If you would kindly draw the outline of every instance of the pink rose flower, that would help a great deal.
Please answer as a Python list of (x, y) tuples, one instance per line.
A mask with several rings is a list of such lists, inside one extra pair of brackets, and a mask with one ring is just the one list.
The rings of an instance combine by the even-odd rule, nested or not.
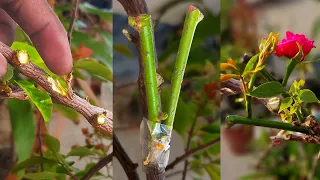
[(280, 57), (284, 56), (289, 58), (291, 59), (296, 56), (299, 51), (299, 46), (298, 48), (297, 42), (301, 45), (303, 53), (303, 55), (301, 59), (302, 62), (305, 58), (310, 52), (312, 48), (316, 48), (313, 43), (314, 43), (314, 41), (307, 38), (302, 34), (293, 34), (292, 32), (288, 31), (286, 33), (286, 38), (281, 41), (276, 47), (276, 51), (275, 54)]

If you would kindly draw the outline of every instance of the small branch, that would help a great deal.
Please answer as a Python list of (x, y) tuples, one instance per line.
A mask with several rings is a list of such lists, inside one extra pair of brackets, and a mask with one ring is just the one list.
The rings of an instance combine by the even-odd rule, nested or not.
[[(62, 104), (71, 108), (83, 115), (92, 126), (103, 134), (109, 137), (112, 137), (113, 127), (113, 123), (112, 121), (113, 117), (113, 113), (102, 108), (91, 105), (89, 102), (76, 95), (75, 93), (70, 94), (70, 97), (61, 94), (54, 89), (48, 79), (49, 75), (43, 70), (31, 62), (25, 64), (21, 64), (18, 59), (15, 52), (6, 45), (0, 41), (0, 53), (6, 58), (7, 62), (18, 70), (22, 74), (34, 81), (50, 94), (51, 98), (58, 103)], [(102, 115), (106, 118), (104, 123), (98, 123), (97, 118)]]
[(241, 116), (231, 115), (230, 115), (226, 117), (226, 121), (228, 125), (228, 127), (230, 127), (236, 124), (242, 124), (258, 126), (274, 128), (282, 130), (286, 130), (304, 133), (307, 134), (313, 134), (312, 130), (307, 127), (303, 126), (296, 126), (289, 123), (285, 123), (276, 121), (266, 120), (250, 118), (246, 118)]
[(181, 86), (183, 79), (186, 66), (189, 55), (190, 50), (196, 28), (199, 22), (203, 19), (203, 15), (199, 9), (191, 5), (189, 5), (187, 9), (187, 11), (184, 25), (182, 34), (178, 51), (175, 63), (175, 69), (174, 69), (171, 81), (171, 94), (168, 109), (168, 117), (165, 121), (165, 124), (171, 126), (173, 125), (174, 120), (181, 88)]
[(139, 180), (139, 176), (136, 170), (138, 166), (138, 164), (137, 163), (133, 163), (132, 161), (120, 143), (116, 135), (114, 133), (113, 138), (113, 143), (114, 149), (113, 147), (114, 155), (118, 160), (122, 166), (129, 180)]
[[(38, 135), (37, 133), (39, 144), (39, 153), (40, 157), (43, 157), (42, 142), (41, 134), (41, 130), (43, 118), (43, 116), (39, 113), (40, 114), (40, 118), (38, 120)], [(41, 172), (45, 171), (44, 170), (44, 167), (42, 163), (40, 164)]]
[(178, 157), (166, 167), (166, 171), (174, 168), (174, 166), (186, 159), (196, 154), (200, 153), (210, 147), (219, 142), (220, 142), (220, 137), (216, 139), (211, 141), (196, 148), (192, 149), (188, 151), (184, 154), (183, 155)]
[[(188, 150), (189, 151), (190, 146), (192, 137), (193, 137), (194, 128), (197, 120), (197, 118), (194, 119), (188, 134), (187, 145), (186, 144), (185, 154)], [(185, 160), (184, 168), (183, 171), (182, 176), (182, 180), (185, 180), (188, 166), (188, 160)]]
[(98, 161), (98, 163), (89, 170), (81, 179), (82, 180), (87, 180), (91, 179), (96, 172), (100, 171), (100, 169), (101, 169), (112, 161), (113, 156), (113, 152), (111, 153), (105, 157)]
[(71, 39), (74, 26), (75, 22), (77, 18), (79, 4), (79, 0), (75, 0), (75, 6), (73, 10), (73, 12), (72, 19), (71, 19), (67, 35), (69, 41), (70, 47), (71, 45)]
[(147, 14), (143, 14), (136, 17), (129, 16), (129, 25), (135, 29), (138, 33), (140, 37), (140, 41), (141, 59), (142, 66), (144, 67), (143, 71), (144, 77), (143, 81), (145, 86), (147, 104), (148, 114), (148, 120), (155, 122), (158, 122), (159, 110), (159, 100), (157, 84), (155, 58), (156, 58), (155, 53), (154, 41), (152, 24), (151, 15)]
[(0, 93), (0, 99), (10, 99), (10, 98), (22, 100), (27, 100), (29, 99), (26, 94), (25, 94), (23, 90), (14, 90), (16, 91), (11, 91), (13, 92), (6, 94), (8, 93)]
[(306, 143), (320, 144), (320, 138), (313, 136), (302, 134), (289, 134), (285, 135), (271, 136), (270, 139), (272, 140), (273, 144), (278, 144), (283, 141), (296, 141)]
[(313, 180), (314, 178), (314, 176), (316, 172), (316, 170), (318, 166), (320, 159), (320, 150), (318, 153), (314, 158), (312, 166), (312, 169), (309, 175), (308, 180)]

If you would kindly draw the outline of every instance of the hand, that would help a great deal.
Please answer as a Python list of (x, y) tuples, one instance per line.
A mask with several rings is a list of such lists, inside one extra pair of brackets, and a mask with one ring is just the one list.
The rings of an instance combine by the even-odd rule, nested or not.
[[(0, 41), (8, 45), (13, 43), (15, 36), (16, 23), (28, 34), (33, 44), (36, 48), (50, 70), (59, 75), (64, 75), (72, 71), (72, 58), (66, 32), (61, 23), (49, 5), (46, 0), (0, 0)], [(6, 59), (0, 54), (0, 77), (4, 75), (6, 71), (7, 65)]]

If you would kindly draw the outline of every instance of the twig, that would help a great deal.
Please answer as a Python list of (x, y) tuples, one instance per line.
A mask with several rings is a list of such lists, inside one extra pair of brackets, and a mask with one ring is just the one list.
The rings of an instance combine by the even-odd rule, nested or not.
[[(193, 135), (194, 129), (197, 119), (198, 118), (195, 118), (189, 131), (188, 136), (187, 143), (185, 151), (185, 153), (189, 151), (190, 146), (192, 137)], [(188, 164), (188, 160), (185, 160), (185, 162), (182, 176), (182, 180), (185, 180), (187, 171)]]
[[(31, 62), (24, 64), (20, 63), (17, 57), (15, 52), (6, 45), (0, 41), (0, 52), (6, 59), (8, 63), (17, 69), (21, 73), (34, 81), (50, 94), (51, 98), (58, 103), (62, 104), (71, 108), (83, 115), (92, 126), (103, 134), (110, 137), (112, 136), (113, 121), (112, 123), (113, 113), (102, 108), (94, 106), (74, 93), (70, 93), (70, 97), (61, 94), (53, 88), (51, 83), (48, 80), (49, 75), (45, 71), (41, 69)], [(98, 117), (102, 117), (101, 116), (105, 119), (104, 123), (98, 123)]]
[(184, 154), (178, 157), (166, 167), (166, 171), (175, 168), (173, 167), (182, 161), (194, 155), (203, 151), (217, 143), (220, 142), (220, 137), (216, 139), (211, 141), (196, 148), (190, 150)]
[(314, 176), (316, 172), (316, 170), (318, 166), (320, 159), (320, 150), (318, 153), (314, 158), (312, 166), (312, 169), (309, 175), (308, 180), (310, 180), (314, 179)]
[[(38, 133), (37, 135), (39, 143), (39, 153), (40, 157), (43, 157), (42, 145), (42, 141), (41, 134), (42, 136), (41, 131), (41, 127), (43, 119), (43, 117), (39, 112), (40, 116), (38, 123)], [(44, 167), (42, 163), (40, 164), (41, 172), (45, 171), (44, 170)]]
[(22, 100), (27, 100), (29, 99), (26, 94), (25, 94), (23, 90), (16, 90), (14, 91), (13, 91), (9, 93), (0, 93), (0, 99), (8, 99), (12, 98)]
[(97, 172), (105, 166), (112, 161), (113, 156), (113, 152), (111, 153), (105, 157), (98, 161), (98, 163), (89, 170), (81, 179), (82, 180), (88, 180)]
[(177, 55), (175, 63), (175, 69), (174, 69), (171, 81), (171, 90), (169, 103), (168, 108), (168, 117), (165, 121), (165, 124), (168, 125), (173, 126), (176, 111), (182, 83), (187, 62), (193, 38), (196, 28), (198, 24), (204, 17), (204, 16), (199, 9), (191, 5), (189, 5), (187, 9), (187, 11), (185, 21), (181, 38)]
[(133, 163), (132, 161), (120, 143), (116, 135), (114, 133), (113, 137), (114, 155), (118, 160), (122, 166), (129, 180), (139, 180), (139, 176), (136, 170), (138, 166), (138, 164), (137, 163)]
[(306, 143), (320, 144), (320, 138), (316, 137), (317, 136), (312, 136), (303, 134), (299, 133), (301, 134), (289, 134), (285, 135), (271, 136), (270, 139), (272, 140), (273, 144), (278, 144), (283, 141), (296, 141)]
[(73, 10), (73, 12), (72, 19), (71, 19), (67, 35), (70, 46), (71, 46), (71, 39), (74, 26), (75, 22), (77, 18), (79, 4), (79, 0), (75, 0), (75, 6)]

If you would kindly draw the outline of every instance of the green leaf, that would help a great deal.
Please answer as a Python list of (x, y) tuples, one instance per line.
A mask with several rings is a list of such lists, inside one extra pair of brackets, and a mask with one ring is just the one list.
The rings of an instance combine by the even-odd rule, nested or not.
[(112, 21), (112, 12), (103, 10), (96, 7), (87, 2), (84, 2), (79, 5), (80, 10), (89, 14), (94, 14), (98, 16), (103, 20), (108, 21)]
[(16, 147), (15, 148), (17, 152), (18, 156), (18, 162), (21, 162), (29, 158), (31, 154), (33, 147), (35, 139), (36, 133), (35, 123), (33, 111), (31, 102), (13, 99), (9, 99), (8, 101), (8, 105), (10, 116), (12, 128), (13, 135)]
[(113, 49), (114, 47), (114, 51), (115, 50), (121, 53), (122, 54), (123, 54), (131, 58), (133, 58), (133, 55), (131, 51), (127, 46), (121, 45), (114, 45)]
[(9, 81), (13, 76), (14, 74), (14, 67), (13, 67), (9, 64), (7, 64), (7, 70), (5, 75), (1, 78), (3, 82)]
[(33, 173), (25, 174), (23, 177), (27, 179), (35, 180), (39, 180), (50, 179), (60, 175), (60, 174), (52, 172), (39, 172), (37, 173)]
[[(188, 130), (192, 122), (196, 117), (196, 109), (195, 105), (191, 101), (187, 103), (183, 101), (183, 99), (181, 97), (182, 92), (178, 101), (178, 103), (176, 113), (174, 121), (173, 129), (182, 136), (184, 136)], [(171, 89), (169, 88), (164, 88), (163, 90), (162, 88), (161, 94), (162, 106), (164, 111), (162, 112), (168, 112), (168, 106), (170, 97)]]
[(91, 60), (79, 60), (74, 63), (74, 68), (82, 69), (87, 71), (91, 73), (102, 77), (110, 81), (112, 81), (113, 77), (111, 70), (106, 66), (95, 61)]
[(299, 96), (302, 101), (308, 103), (310, 103), (319, 102), (318, 98), (316, 96), (311, 90), (307, 89), (302, 89), (304, 90), (300, 90)]
[(49, 149), (53, 152), (57, 152), (56, 153), (60, 151), (60, 144), (59, 140), (52, 136), (48, 134), (46, 134), (45, 137), (45, 143)]
[(45, 92), (40, 90), (37, 88), (30, 82), (26, 80), (20, 80), (15, 82), (21, 87), (31, 100), (34, 103), (41, 113), (45, 121), (47, 122), (50, 120), (52, 112), (53, 106), (51, 98), (48, 93)]
[(73, 109), (69, 107), (59, 104), (54, 104), (54, 106), (55, 110), (56, 110), (61, 114), (71, 120), (77, 123), (79, 122), (79, 113), (77, 112)]
[(67, 156), (79, 156), (81, 158), (85, 156), (89, 156), (94, 155), (96, 154), (92, 152), (89, 148), (81, 146), (77, 147), (73, 149), (69, 152)]
[(288, 97), (284, 98), (281, 102), (280, 109), (279, 107), (279, 112), (280, 112), (285, 109), (289, 108), (292, 104), (293, 103), (293, 99), (291, 97)]
[(211, 125), (207, 125), (201, 128), (201, 130), (206, 132), (214, 134), (219, 133), (220, 133), (220, 123), (216, 123), (218, 124)]
[(218, 167), (214, 167), (216, 166), (213, 164), (209, 164), (207, 165), (203, 165), (205, 169), (209, 175), (211, 179), (212, 180), (220, 180), (220, 171)]
[(50, 159), (44, 158), (46, 157), (35, 156), (33, 157), (32, 157), (16, 165), (12, 170), (13, 173), (16, 173), (21, 170), (29, 167), (34, 165), (43, 164), (48, 164), (50, 166), (56, 165), (59, 162)]
[(249, 71), (253, 70), (256, 63), (258, 59), (259, 55), (259, 53), (257, 54), (250, 59), (246, 65), (245, 70), (244, 68), (243, 74), (244, 74)]
[(267, 98), (276, 96), (281, 94), (282, 93), (286, 92), (286, 90), (280, 83), (275, 81), (270, 81), (272, 82), (267, 82), (259, 86), (253, 90), (250, 94), (252, 96), (260, 98)]
[(86, 81), (87, 79), (81, 72), (77, 70), (73, 70), (73, 72), (72, 72), (74, 77), (76, 77)]

